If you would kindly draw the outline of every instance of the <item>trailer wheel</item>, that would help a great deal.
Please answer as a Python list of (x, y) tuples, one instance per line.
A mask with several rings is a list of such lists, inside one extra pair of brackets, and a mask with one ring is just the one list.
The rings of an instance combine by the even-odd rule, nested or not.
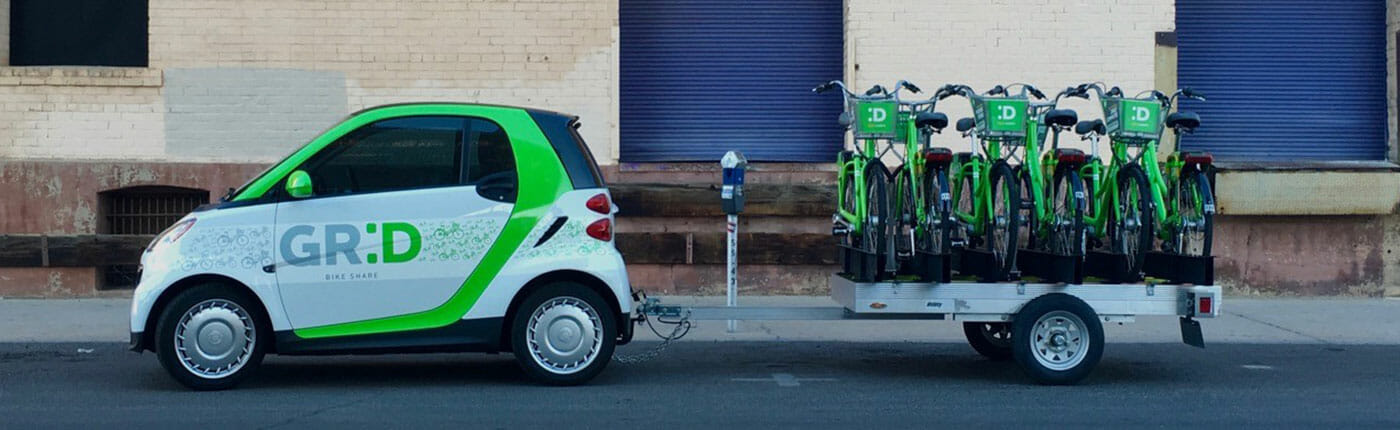
[(993, 361), (1003, 361), (1012, 358), (1012, 345), (1011, 324), (1003, 322), (964, 322), (964, 332), (969, 343), (979, 354)]
[(1097, 315), (1090, 306), (1077, 298), (1066, 294), (1055, 293), (1039, 297), (1026, 304), (1018, 313), (1012, 325), (1012, 349), (1014, 358), (1026, 373), (1037, 383), (1049, 385), (1072, 385), (1087, 377), (1100, 360), (1103, 350), (1103, 330)]

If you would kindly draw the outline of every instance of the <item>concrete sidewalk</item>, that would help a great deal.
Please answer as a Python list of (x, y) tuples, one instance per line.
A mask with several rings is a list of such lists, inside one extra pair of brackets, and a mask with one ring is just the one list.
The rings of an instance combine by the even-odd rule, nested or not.
[[(1382, 299), (1278, 298), (1242, 298), (1228, 297), (1224, 300), (1221, 318), (1201, 320), (1207, 343), (1283, 343), (1400, 345), (1400, 300)], [(0, 342), (124, 342), (128, 341), (129, 299), (99, 298), (95, 299), (0, 299)], [(724, 321), (703, 321), (684, 339), (688, 341), (715, 341), (738, 340), (761, 341), (908, 342), (965, 342), (959, 323), (946, 321), (867, 321), (741, 321), (739, 333), (728, 333)], [(1176, 317), (1139, 317), (1136, 323), (1105, 325), (1106, 340), (1111, 343), (1170, 343), (1181, 342)], [(828, 297), (740, 297), (741, 305), (782, 306), (836, 306)], [(689, 305), (721, 305), (724, 297), (662, 297), (663, 303)], [(638, 327), (637, 340), (656, 340), (646, 327)], [(669, 327), (658, 325), (659, 330), (669, 334)]]

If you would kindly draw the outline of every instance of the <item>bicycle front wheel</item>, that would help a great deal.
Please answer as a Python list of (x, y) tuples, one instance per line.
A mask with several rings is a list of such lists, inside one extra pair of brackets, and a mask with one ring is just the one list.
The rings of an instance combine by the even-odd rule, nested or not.
[(1020, 224), (1019, 218), (1021, 205), (1018, 182), (1010, 166), (1001, 161), (993, 166), (991, 173), (991, 199), (988, 206), (990, 210), (985, 231), (987, 250), (993, 254), (995, 261), (993, 276), (994, 281), (1008, 280), (1015, 269), (1017, 246), (1017, 231)]
[(1111, 226), (1112, 231), (1113, 251), (1127, 256), (1127, 274), (1134, 278), (1143, 271), (1146, 253), (1151, 249), (1154, 222), (1149, 182), (1140, 167), (1134, 165), (1129, 165), (1119, 172), (1117, 179), (1117, 216)]

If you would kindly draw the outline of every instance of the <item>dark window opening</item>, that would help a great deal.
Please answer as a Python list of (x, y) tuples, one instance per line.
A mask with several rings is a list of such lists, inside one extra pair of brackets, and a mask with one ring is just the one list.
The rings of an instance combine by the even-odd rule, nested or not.
[(148, 63), (148, 0), (10, 0), (10, 64), (14, 66), (97, 66), (146, 67)]
[[(99, 208), (98, 233), (121, 235), (154, 235), (159, 234), (199, 206), (208, 203), (210, 195), (207, 190), (162, 186), (140, 186), (107, 191), (99, 194)], [(98, 288), (105, 289), (134, 288), (140, 280), (139, 266), (135, 264), (102, 266), (98, 268)]]

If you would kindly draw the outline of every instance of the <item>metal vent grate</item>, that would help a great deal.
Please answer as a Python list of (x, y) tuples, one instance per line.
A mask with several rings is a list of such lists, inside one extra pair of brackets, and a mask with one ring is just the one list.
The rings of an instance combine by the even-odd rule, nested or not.
[[(133, 187), (101, 193), (99, 197), (104, 222), (99, 229), (101, 233), (127, 235), (154, 235), (160, 233), (197, 207), (209, 201), (209, 191), (172, 187)], [(140, 278), (140, 271), (138, 265), (111, 265), (101, 267), (99, 285), (103, 289), (135, 288)]]

